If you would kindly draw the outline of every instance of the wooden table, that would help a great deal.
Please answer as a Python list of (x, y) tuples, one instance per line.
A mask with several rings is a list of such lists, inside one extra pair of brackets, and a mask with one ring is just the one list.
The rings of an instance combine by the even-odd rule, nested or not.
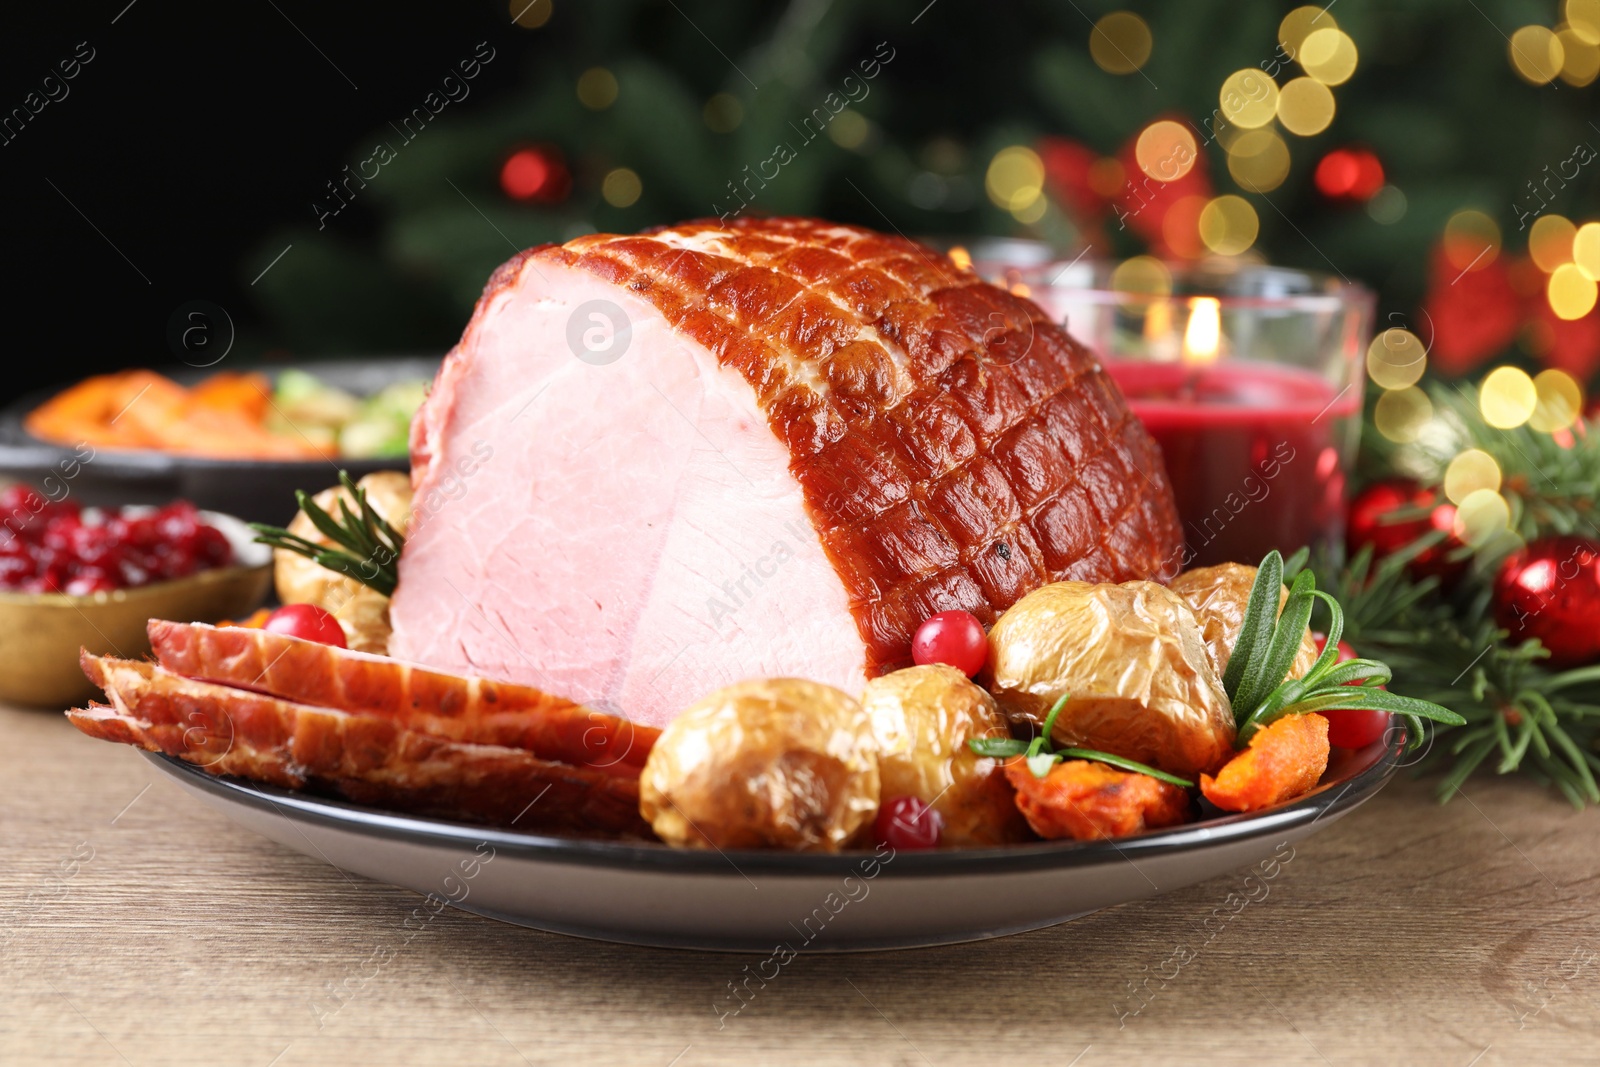
[(410, 892), (352, 877), (245, 832), (186, 798), (131, 751), (78, 736), (59, 715), (0, 708), (0, 977), (0, 1063), (274, 1065), (620, 1063), (685, 1067), (708, 1063), (886, 1064), (1023, 1063), (1412, 1063), (1467, 1064), (1595, 1062), (1600, 1046), (1600, 924), (1592, 897), (1600, 874), (1600, 812), (1577, 813), (1529, 782), (1481, 779), (1445, 808), (1432, 803), (1429, 782), (1399, 780), (1364, 808), (1302, 844), (1261, 901), (1245, 907), (1209, 944), (1200, 923), (1237, 888), (1238, 874), (1039, 932), (979, 944), (895, 953), (800, 957), (737, 1016), (719, 1022), (713, 1008), (751, 957), (629, 948), (530, 931), (447, 910), (334, 1015), (319, 1020), (311, 1002), (392, 939), (417, 898)]

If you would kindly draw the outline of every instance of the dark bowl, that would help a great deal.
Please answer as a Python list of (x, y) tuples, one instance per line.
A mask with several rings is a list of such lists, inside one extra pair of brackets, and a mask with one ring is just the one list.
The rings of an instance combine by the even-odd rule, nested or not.
[[(155, 451), (94, 448), (90, 459), (74, 448), (40, 440), (23, 429), (25, 415), (60, 390), (52, 389), (26, 395), (0, 411), (0, 476), (39, 486), (51, 500), (71, 495), (85, 505), (118, 506), (166, 502), (178, 498), (190, 500), (199, 508), (227, 513), (249, 521), (286, 524), (296, 513), (294, 490), (318, 491), (336, 483), (338, 470), (347, 469), (354, 479), (378, 470), (409, 470), (409, 458), (301, 461), (212, 459)], [(432, 379), (441, 361), (436, 357), (400, 357), (314, 363), (299, 367), (328, 384), (361, 396), (368, 396), (397, 381), (419, 378)], [(193, 383), (213, 372), (184, 367), (159, 371), (182, 383)], [(251, 367), (276, 379), (287, 367)]]

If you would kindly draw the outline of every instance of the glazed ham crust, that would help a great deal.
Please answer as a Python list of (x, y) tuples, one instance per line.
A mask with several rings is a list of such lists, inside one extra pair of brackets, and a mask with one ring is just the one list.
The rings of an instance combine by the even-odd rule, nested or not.
[[(1018, 598), (1044, 583), (1065, 578), (1106, 582), (1169, 577), (1177, 570), (1181, 532), (1159, 452), (1096, 359), (1030, 302), (997, 288), (911, 240), (814, 220), (775, 218), (692, 222), (635, 236), (596, 235), (524, 252), (494, 272), (466, 336), (440, 375), (451, 379), (496, 298), (522, 284), (525, 269), (543, 275), (580, 272), (648, 301), (674, 332), (697, 343), (747, 382), (772, 432), (787, 449), (789, 467), (827, 560), (838, 574), (862, 643), (864, 678), (909, 664), (909, 639), (921, 620), (940, 610), (967, 608), (987, 624)], [(413, 427), (413, 471), (419, 494), (438, 480), (430, 469), (448, 418), (426, 408)], [(404, 557), (395, 609), (403, 655), (437, 654), (415, 633)], [(538, 683), (541, 675), (509, 662), (511, 676)], [(747, 664), (746, 674), (783, 664)]]

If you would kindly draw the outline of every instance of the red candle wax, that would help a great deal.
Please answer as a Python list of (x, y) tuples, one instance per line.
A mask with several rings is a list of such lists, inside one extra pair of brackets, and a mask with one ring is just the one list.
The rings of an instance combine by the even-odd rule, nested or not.
[(1352, 386), (1341, 393), (1318, 375), (1301, 369), (1261, 363), (1228, 360), (1197, 366), (1175, 362), (1106, 362), (1134, 412), (1162, 448), (1187, 542), (1184, 567), (1232, 561), (1255, 565), (1273, 547), (1287, 555), (1305, 544), (1327, 544), (1342, 535), (1346, 482), (1342, 454), (1360, 404), (1360, 391)]

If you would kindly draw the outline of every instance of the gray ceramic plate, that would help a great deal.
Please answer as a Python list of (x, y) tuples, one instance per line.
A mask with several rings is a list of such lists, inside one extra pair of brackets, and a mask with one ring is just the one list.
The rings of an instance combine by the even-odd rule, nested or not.
[(650, 946), (759, 952), (850, 951), (923, 946), (988, 938), (1054, 925), (1115, 904), (1146, 898), (1282, 855), (1281, 850), (1354, 809), (1383, 787), (1400, 763), (1403, 735), (1352, 753), (1338, 750), (1318, 790), (1265, 813), (1220, 817), (1116, 841), (1044, 843), (1017, 847), (926, 852), (813, 854), (676, 850), (660, 845), (562, 839), (402, 815), (204, 773), (175, 758), (149, 754), (152, 763), (199, 799), (240, 824), (296, 851), (357, 874), (428, 894), (420, 913), (450, 905), (514, 924), (585, 937)]

